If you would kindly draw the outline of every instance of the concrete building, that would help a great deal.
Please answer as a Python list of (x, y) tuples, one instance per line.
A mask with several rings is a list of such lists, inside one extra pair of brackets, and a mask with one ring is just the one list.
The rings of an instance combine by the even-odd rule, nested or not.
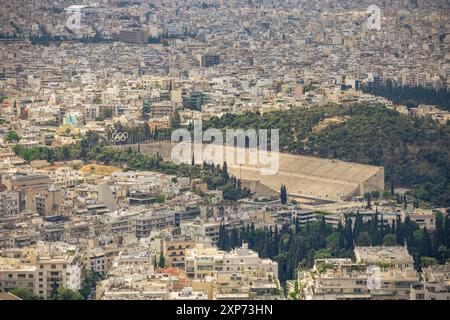
[(152, 230), (162, 229), (164, 228), (173, 227), (175, 223), (175, 214), (171, 212), (151, 212), (145, 213), (139, 215), (134, 218), (134, 222), (135, 234), (137, 238), (145, 237), (149, 236)]
[(356, 263), (349, 259), (317, 259), (312, 270), (299, 272), (298, 278), (299, 284), (303, 288), (299, 294), (300, 299), (313, 300), (352, 300), (356, 299), (385, 300), (410, 300), (411, 289), (419, 282), (419, 275), (414, 268), (413, 259), (405, 247), (355, 247)]
[(50, 182), (50, 177), (46, 175), (40, 174), (34, 174), (30, 175), (22, 175), (2, 176), (2, 182), (7, 188), (7, 190), (14, 191), (18, 191), (20, 195), (20, 200), (19, 207), (21, 211), (27, 209), (32, 210), (35, 204), (33, 202), (33, 198), (36, 194), (48, 191)]
[(423, 267), (422, 272), (422, 280), (420, 283), (416, 283), (411, 286), (410, 299), (413, 300), (450, 300), (450, 264), (447, 263), (444, 265)]
[(185, 266), (185, 262), (186, 250), (191, 248), (195, 245), (195, 241), (188, 238), (175, 238), (170, 240), (163, 240), (162, 245), (163, 243), (163, 253), (168, 261), (169, 266), (176, 268), (179, 268), (184, 270)]
[(18, 251), (6, 251), (0, 259), (0, 279), (5, 279), (2, 284), (3, 290), (10, 289), (14, 286), (19, 287), (26, 288), (35, 294), (47, 300), (58, 288), (63, 287), (74, 290), (81, 290), (82, 278), (80, 255), (76, 247), (61, 243), (51, 243), (45, 244), (40, 242), (36, 245), (23, 248)]
[(249, 249), (248, 248), (247, 244), (228, 253), (217, 249), (216, 247), (209, 247), (202, 244), (197, 244), (195, 247), (186, 251), (185, 267), (186, 275), (190, 278), (196, 279), (211, 276), (213, 277), (222, 274), (229, 274), (262, 269), (273, 273), (276, 278), (278, 278), (278, 264), (270, 259), (261, 259), (257, 253)]
[(20, 196), (19, 192), (13, 191), (2, 191), (4, 192), (0, 192), (0, 217), (3, 216), (18, 214), (20, 210)]

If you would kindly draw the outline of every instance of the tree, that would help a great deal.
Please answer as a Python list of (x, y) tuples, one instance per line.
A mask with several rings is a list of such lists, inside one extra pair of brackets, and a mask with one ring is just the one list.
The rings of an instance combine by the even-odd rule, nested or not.
[(446, 247), (450, 248), (450, 218), (448, 212), (447, 214), (444, 221), (444, 243)]
[(96, 288), (98, 281), (102, 280), (103, 279), (103, 275), (102, 273), (94, 272), (96, 271), (87, 270), (85, 274), (82, 290), (81, 288), (80, 293), (84, 298), (84, 299), (88, 299), (90, 296), (92, 292)]
[(420, 245), (420, 255), (423, 256), (431, 256), (432, 254), (432, 246), (431, 239), (429, 233), (425, 227), (423, 230), (423, 236)]
[(343, 228), (341, 222), (339, 222), (338, 225), (337, 229), (338, 235), (338, 246), (340, 249), (344, 249), (345, 247), (345, 236)]
[(372, 194), (369, 192), (368, 192), (364, 194), (364, 197), (367, 201), (367, 208), (370, 208), (371, 206), (371, 202)]
[(84, 300), (83, 296), (77, 291), (73, 290), (63, 287), (59, 287), (53, 295), (52, 294), (51, 300)]
[(170, 120), (170, 126), (172, 129), (176, 129), (180, 128), (181, 122), (181, 120), (180, 115), (178, 110), (176, 110), (176, 111), (172, 113)]
[(164, 268), (166, 265), (166, 260), (164, 255), (162, 251), (161, 250), (159, 258), (158, 265), (160, 268)]
[(388, 234), (384, 236), (383, 241), (383, 245), (386, 246), (395, 246), (397, 244), (396, 237), (396, 236), (392, 234)]
[[(443, 215), (440, 211), (435, 214), (435, 235), (433, 239), (433, 248), (437, 251), (438, 251), (440, 246), (445, 244), (445, 240), (444, 223)], [(435, 252), (436, 255), (439, 252)]]
[(165, 196), (162, 194), (158, 194), (155, 199), (156, 202), (159, 203), (164, 203), (165, 201)]
[(350, 218), (347, 218), (346, 221), (344, 229), (345, 247), (348, 251), (349, 250), (353, 249), (354, 241), (352, 227), (352, 222)]
[(424, 256), (420, 258), (420, 265), (423, 267), (434, 266), (439, 264), (436, 258), (432, 257), (430, 257)]
[(227, 164), (225, 160), (223, 163), (222, 172), (222, 176), (225, 181), (228, 181), (230, 177), (229, 176), (227, 169)]
[(22, 299), (23, 300), (39, 300), (39, 297), (35, 295), (25, 288), (14, 288), (16, 289), (11, 289), (9, 292), (14, 295)]
[(371, 197), (374, 199), (379, 199), (380, 195), (380, 192), (376, 190), (371, 192)]
[(239, 235), (237, 230), (235, 226), (231, 231), (230, 240), (230, 248), (234, 248), (238, 247), (240, 243), (239, 242)]
[(357, 240), (357, 244), (360, 246), (369, 246), (371, 243), (371, 238), (369, 232), (365, 231), (360, 233)]
[(358, 239), (359, 235), (363, 228), (363, 224), (364, 225), (362, 217), (358, 210), (356, 214), (355, 219), (353, 230), (353, 237), (356, 241)]
[(107, 108), (107, 110), (106, 108), (103, 114), (103, 117), (106, 119), (111, 119), (113, 116), (113, 111), (111, 109)]
[(219, 232), (218, 247), (222, 250), (228, 251), (230, 247), (230, 240), (224, 223), (221, 223), (219, 227)]
[(286, 186), (282, 185), (280, 191), (280, 196), (281, 204), (285, 205), (287, 202), (287, 193)]
[(18, 142), (22, 139), (21, 138), (15, 131), (8, 131), (8, 132), (5, 137), (5, 141), (10, 143), (14, 142)]

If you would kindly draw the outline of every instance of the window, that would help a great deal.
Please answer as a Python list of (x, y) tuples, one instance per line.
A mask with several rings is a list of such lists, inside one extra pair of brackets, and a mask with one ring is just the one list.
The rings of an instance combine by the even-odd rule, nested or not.
[(56, 265), (52, 264), (51, 267), (51, 269), (56, 269)]

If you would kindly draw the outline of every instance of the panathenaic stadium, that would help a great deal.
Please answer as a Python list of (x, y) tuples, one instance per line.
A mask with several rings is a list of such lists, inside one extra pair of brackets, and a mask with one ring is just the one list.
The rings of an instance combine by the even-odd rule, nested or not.
[[(228, 172), (242, 180), (244, 186), (259, 194), (266, 195), (278, 193), (282, 185), (286, 186), (289, 197), (301, 197), (333, 201), (347, 200), (371, 191), (384, 191), (384, 168), (361, 164), (313, 157), (279, 153), (279, 163), (278, 172), (273, 175), (264, 175), (261, 170), (264, 166), (257, 164), (250, 164), (247, 150), (245, 150), (245, 164), (237, 164), (232, 161), (227, 161)], [(141, 144), (141, 151), (147, 154), (154, 155), (158, 153), (166, 160), (171, 160), (172, 148), (176, 144), (164, 143)], [(235, 147), (225, 147), (232, 148), (234, 152), (241, 150)], [(222, 165), (222, 161), (211, 161)], [(223, 159), (227, 160), (225, 153)], [(203, 162), (195, 160), (198, 164)]]

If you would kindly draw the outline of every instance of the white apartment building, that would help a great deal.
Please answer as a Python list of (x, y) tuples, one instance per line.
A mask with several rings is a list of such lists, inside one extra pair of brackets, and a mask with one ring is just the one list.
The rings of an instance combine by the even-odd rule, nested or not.
[(0, 289), (6, 291), (15, 288), (26, 288), (31, 292), (45, 299), (50, 298), (53, 293), (60, 287), (65, 287), (72, 290), (80, 290), (82, 283), (81, 258), (75, 246), (71, 246), (64, 243), (48, 243), (38, 242), (37, 245), (23, 248), (19, 250), (5, 252), (6, 257), (0, 257)]
[(191, 278), (195, 279), (224, 274), (229, 274), (238, 273), (246, 271), (263, 270), (271, 272), (278, 278), (278, 264), (272, 260), (259, 258), (259, 254), (249, 249), (247, 244), (243, 244), (243, 246), (235, 249), (230, 252), (221, 251), (216, 248), (203, 244), (198, 244), (193, 248), (186, 250), (185, 267), (186, 275)]
[(409, 254), (406, 247), (355, 247), (356, 262), (352, 262), (351, 259), (317, 259), (312, 270), (299, 272), (298, 281), (302, 289), (299, 293), (300, 299), (313, 300), (359, 300), (363, 299), (378, 300), (409, 300), (412, 286), (419, 282), (419, 276), (413, 265), (413, 259)]

